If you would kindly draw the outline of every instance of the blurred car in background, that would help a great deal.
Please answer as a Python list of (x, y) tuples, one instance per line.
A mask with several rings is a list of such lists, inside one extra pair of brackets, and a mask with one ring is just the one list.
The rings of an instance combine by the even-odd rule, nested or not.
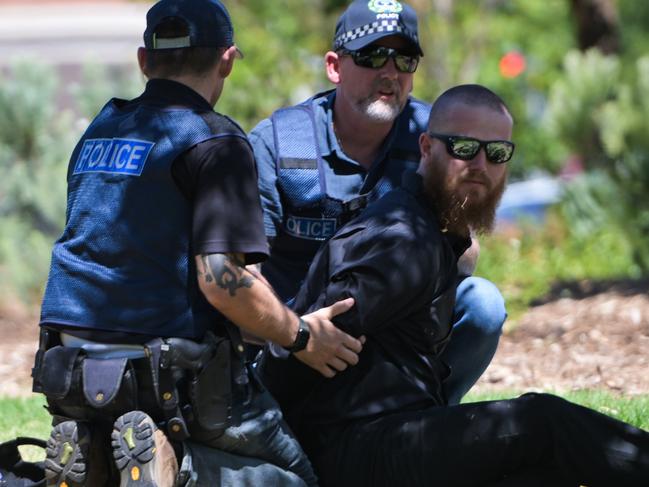
[(546, 175), (540, 175), (527, 180), (509, 183), (504, 193), (496, 214), (496, 229), (514, 226), (522, 221), (537, 223), (544, 223), (548, 208), (560, 201), (562, 192), (562, 184), (560, 179)]

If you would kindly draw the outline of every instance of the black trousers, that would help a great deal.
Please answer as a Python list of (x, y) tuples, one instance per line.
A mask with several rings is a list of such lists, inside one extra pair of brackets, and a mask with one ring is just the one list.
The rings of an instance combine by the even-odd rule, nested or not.
[(616, 487), (649, 485), (649, 433), (589, 409), (548, 394), (527, 394), (516, 399), (467, 404), (400, 413), (367, 422), (359, 422), (336, 432), (323, 432), (314, 444), (324, 445), (317, 451), (307, 451), (314, 462), (322, 487), (361, 486), (417, 486), (456, 487), (482, 486), (505, 487), (513, 486), (574, 487)]

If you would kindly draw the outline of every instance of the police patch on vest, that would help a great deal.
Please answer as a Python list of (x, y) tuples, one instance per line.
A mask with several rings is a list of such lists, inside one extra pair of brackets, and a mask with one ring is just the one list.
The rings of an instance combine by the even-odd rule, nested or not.
[(112, 138), (114, 139), (89, 139), (84, 142), (75, 166), (74, 174), (98, 172), (140, 176), (144, 168), (147, 159), (154, 144), (153, 142), (129, 139)]
[(317, 218), (305, 218), (288, 215), (285, 224), (285, 228), (287, 233), (295, 237), (312, 240), (325, 240), (330, 238), (336, 232), (336, 219), (325, 218), (321, 219)]

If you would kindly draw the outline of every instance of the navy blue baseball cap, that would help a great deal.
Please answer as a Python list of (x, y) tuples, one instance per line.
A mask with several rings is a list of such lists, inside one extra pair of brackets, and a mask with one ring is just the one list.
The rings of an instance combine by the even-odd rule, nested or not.
[(348, 7), (338, 20), (334, 37), (333, 46), (334, 51), (339, 49), (358, 50), (384, 37), (395, 35), (405, 38), (413, 47), (419, 55), (423, 56), (423, 52), (419, 43), (418, 35), (417, 16), (415, 10), (407, 4), (394, 0), (355, 0)]
[[(172, 49), (192, 47), (229, 47), (234, 45), (234, 31), (230, 16), (224, 5), (218, 0), (160, 0), (151, 7), (147, 13), (147, 25), (144, 35), (144, 44), (147, 49)], [(157, 38), (156, 33), (157, 27), (162, 23), (172, 18), (182, 20), (188, 28), (188, 36), (172, 38)]]

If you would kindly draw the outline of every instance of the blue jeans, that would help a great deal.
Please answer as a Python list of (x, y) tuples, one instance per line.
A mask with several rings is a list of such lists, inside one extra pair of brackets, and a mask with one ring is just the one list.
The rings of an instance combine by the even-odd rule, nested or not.
[(504, 323), (507, 316), (503, 297), (495, 285), (486, 279), (471, 276), (463, 279), (457, 286), (453, 330), (450, 341), (441, 356), (442, 360), (451, 368), (451, 374), (444, 385), (449, 405), (459, 404), (462, 398), (477, 381), (486, 369), (495, 354)]
[(184, 453), (180, 467), (178, 486), (185, 487), (255, 487), (259, 486), (282, 487), (306, 487), (306, 483), (294, 473), (283, 469), (277, 466), (256, 458), (240, 456), (192, 442), (184, 442)]
[(282, 487), (302, 486), (317, 487), (317, 480), (306, 455), (284, 421), (278, 405), (267, 390), (260, 391), (252, 385), (250, 402), (242, 415), (241, 424), (227, 428), (223, 433), (216, 436), (192, 432), (191, 442), (185, 444), (185, 453), (182, 461), (179, 478), (183, 480), (186, 487), (203, 486), (255, 486), (260, 485)]

